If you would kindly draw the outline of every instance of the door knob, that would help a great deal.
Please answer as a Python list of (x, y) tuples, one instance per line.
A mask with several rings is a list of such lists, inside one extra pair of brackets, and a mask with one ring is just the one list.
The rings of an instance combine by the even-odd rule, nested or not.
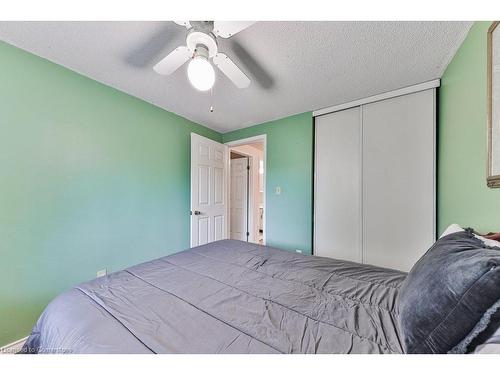
[(201, 215), (201, 212), (197, 210), (195, 210), (194, 213), (194, 215)]

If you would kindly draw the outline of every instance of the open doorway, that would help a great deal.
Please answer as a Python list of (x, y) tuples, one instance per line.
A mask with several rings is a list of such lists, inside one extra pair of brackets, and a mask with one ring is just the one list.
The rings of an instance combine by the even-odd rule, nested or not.
[(229, 184), (229, 238), (260, 244), (266, 244), (265, 218), (266, 216), (265, 199), (265, 178), (266, 172), (265, 168), (266, 146), (266, 137), (264, 135), (227, 143), (230, 153)]

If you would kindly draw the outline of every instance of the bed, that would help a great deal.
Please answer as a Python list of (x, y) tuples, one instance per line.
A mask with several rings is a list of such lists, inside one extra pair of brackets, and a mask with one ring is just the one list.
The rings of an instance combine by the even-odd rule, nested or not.
[(326, 258), (307, 256), (275, 248), (231, 240), (223, 240), (194, 248), (148, 262), (83, 283), (55, 298), (41, 315), (23, 349), (27, 353), (403, 353), (403, 344), (398, 322), (398, 294), (407, 274), (399, 271)]
[(415, 264), (408, 274), (398, 271), (333, 259), (304, 255), (274, 248), (231, 240), (219, 241), (144, 263), (79, 285), (55, 298), (42, 314), (23, 348), (23, 353), (445, 353), (498, 352), (500, 339), (500, 242), (479, 235), (472, 229), (451, 225)]

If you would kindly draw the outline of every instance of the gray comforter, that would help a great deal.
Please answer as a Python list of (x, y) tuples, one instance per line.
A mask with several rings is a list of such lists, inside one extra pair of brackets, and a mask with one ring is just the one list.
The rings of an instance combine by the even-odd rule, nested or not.
[(402, 353), (402, 342), (398, 324), (397, 299), (400, 285), (407, 274), (397, 271), (331, 259), (301, 255), (278, 249), (230, 240), (224, 240), (188, 250), (135, 266), (82, 284), (60, 295), (49, 304), (39, 319), (24, 347), (24, 352), (55, 353)]

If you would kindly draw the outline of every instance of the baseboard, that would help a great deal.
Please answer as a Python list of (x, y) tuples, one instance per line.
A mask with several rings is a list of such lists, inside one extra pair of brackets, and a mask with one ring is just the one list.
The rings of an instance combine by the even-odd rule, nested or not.
[(23, 338), (16, 341), (6, 345), (0, 348), (0, 354), (15, 354), (21, 351), (22, 348), (28, 337)]

